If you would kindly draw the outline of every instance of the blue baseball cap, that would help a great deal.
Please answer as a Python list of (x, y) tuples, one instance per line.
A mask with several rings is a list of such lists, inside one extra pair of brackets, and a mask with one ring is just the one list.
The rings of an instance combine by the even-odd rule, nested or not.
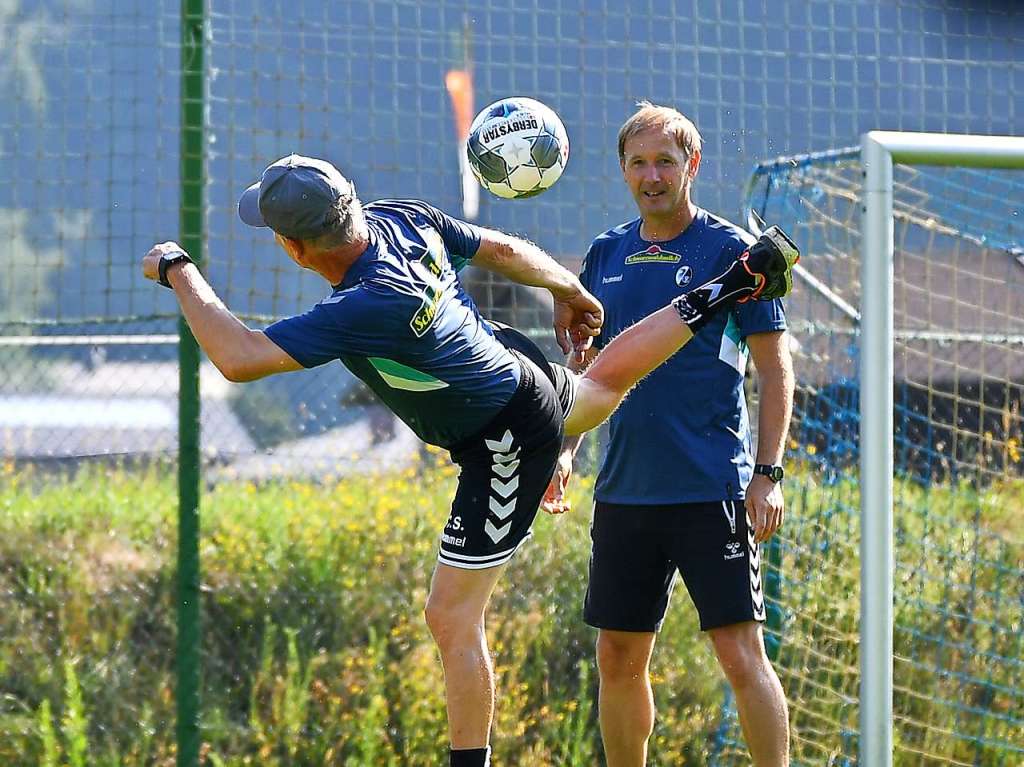
[(267, 227), (284, 236), (294, 239), (312, 239), (327, 233), (334, 219), (330, 216), (331, 212), (350, 203), (354, 198), (354, 186), (330, 163), (323, 160), (292, 154), (275, 162), (266, 168), (260, 180), (246, 189), (238, 201), (238, 215), (245, 224), (256, 227)]

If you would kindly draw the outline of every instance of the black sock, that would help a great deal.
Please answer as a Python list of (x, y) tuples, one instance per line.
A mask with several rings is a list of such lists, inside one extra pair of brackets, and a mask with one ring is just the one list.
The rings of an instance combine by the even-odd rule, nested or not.
[(490, 746), (482, 748), (470, 749), (450, 749), (450, 767), (489, 767), (490, 763)]
[(716, 312), (733, 306), (738, 300), (751, 295), (758, 286), (757, 280), (740, 261), (734, 261), (725, 272), (700, 286), (678, 297), (671, 302), (682, 320), (695, 334), (706, 324)]

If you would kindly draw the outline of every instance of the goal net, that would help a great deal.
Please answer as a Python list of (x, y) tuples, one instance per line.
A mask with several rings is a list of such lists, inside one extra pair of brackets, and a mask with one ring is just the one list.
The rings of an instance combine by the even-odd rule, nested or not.
[[(1018, 516), (1024, 494), (1024, 250), (1024, 173), (1005, 171), (896, 166), (894, 173), (894, 385), (895, 487), (894, 763), (899, 764), (1018, 764), (1024, 757), (1024, 664), (1022, 660), (1021, 568), (1024, 554)], [(779, 596), (767, 639), (792, 707), (795, 764), (853, 764), (858, 753), (859, 671), (859, 333), (862, 173), (859, 148), (777, 160), (757, 167), (748, 187), (747, 210), (791, 230), (804, 253), (794, 295), (787, 302), (798, 385), (789, 453), (795, 478), (787, 481), (788, 520), (768, 554), (768, 580)], [(719, 764), (740, 763), (746, 758), (735, 716), (725, 720), (715, 744)]]

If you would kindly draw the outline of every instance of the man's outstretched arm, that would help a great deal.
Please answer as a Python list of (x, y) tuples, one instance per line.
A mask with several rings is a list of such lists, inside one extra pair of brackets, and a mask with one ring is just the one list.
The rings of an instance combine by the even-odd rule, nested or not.
[(592, 337), (599, 333), (603, 320), (603, 308), (598, 300), (586, 290), (575, 275), (552, 258), (539, 247), (525, 240), (495, 230), (483, 229), (480, 245), (471, 263), (476, 266), (498, 273), (520, 284), (548, 289), (554, 299), (554, 312), (553, 323), (557, 341), (563, 352), (581, 353), (590, 346)]
[[(166, 277), (177, 297), (183, 314), (198, 343), (216, 367), (228, 380), (236, 382), (252, 381), (275, 373), (299, 370), (303, 367), (267, 337), (262, 331), (250, 329), (229, 311), (193, 263), (181, 262), (166, 269)], [(159, 264), (162, 256), (185, 251), (173, 241), (155, 245), (143, 258), (143, 272), (146, 279), (159, 280)]]

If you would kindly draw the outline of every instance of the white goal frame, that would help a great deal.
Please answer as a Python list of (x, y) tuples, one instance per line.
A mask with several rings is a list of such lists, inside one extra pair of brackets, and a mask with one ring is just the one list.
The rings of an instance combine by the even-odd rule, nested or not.
[(893, 676), (894, 556), (893, 497), (894, 451), (894, 259), (893, 164), (951, 166), (1024, 170), (1024, 137), (872, 131), (861, 136), (861, 161), (864, 175), (861, 228), (860, 389), (861, 597), (860, 648), (859, 764), (863, 767), (890, 767), (893, 763)]

